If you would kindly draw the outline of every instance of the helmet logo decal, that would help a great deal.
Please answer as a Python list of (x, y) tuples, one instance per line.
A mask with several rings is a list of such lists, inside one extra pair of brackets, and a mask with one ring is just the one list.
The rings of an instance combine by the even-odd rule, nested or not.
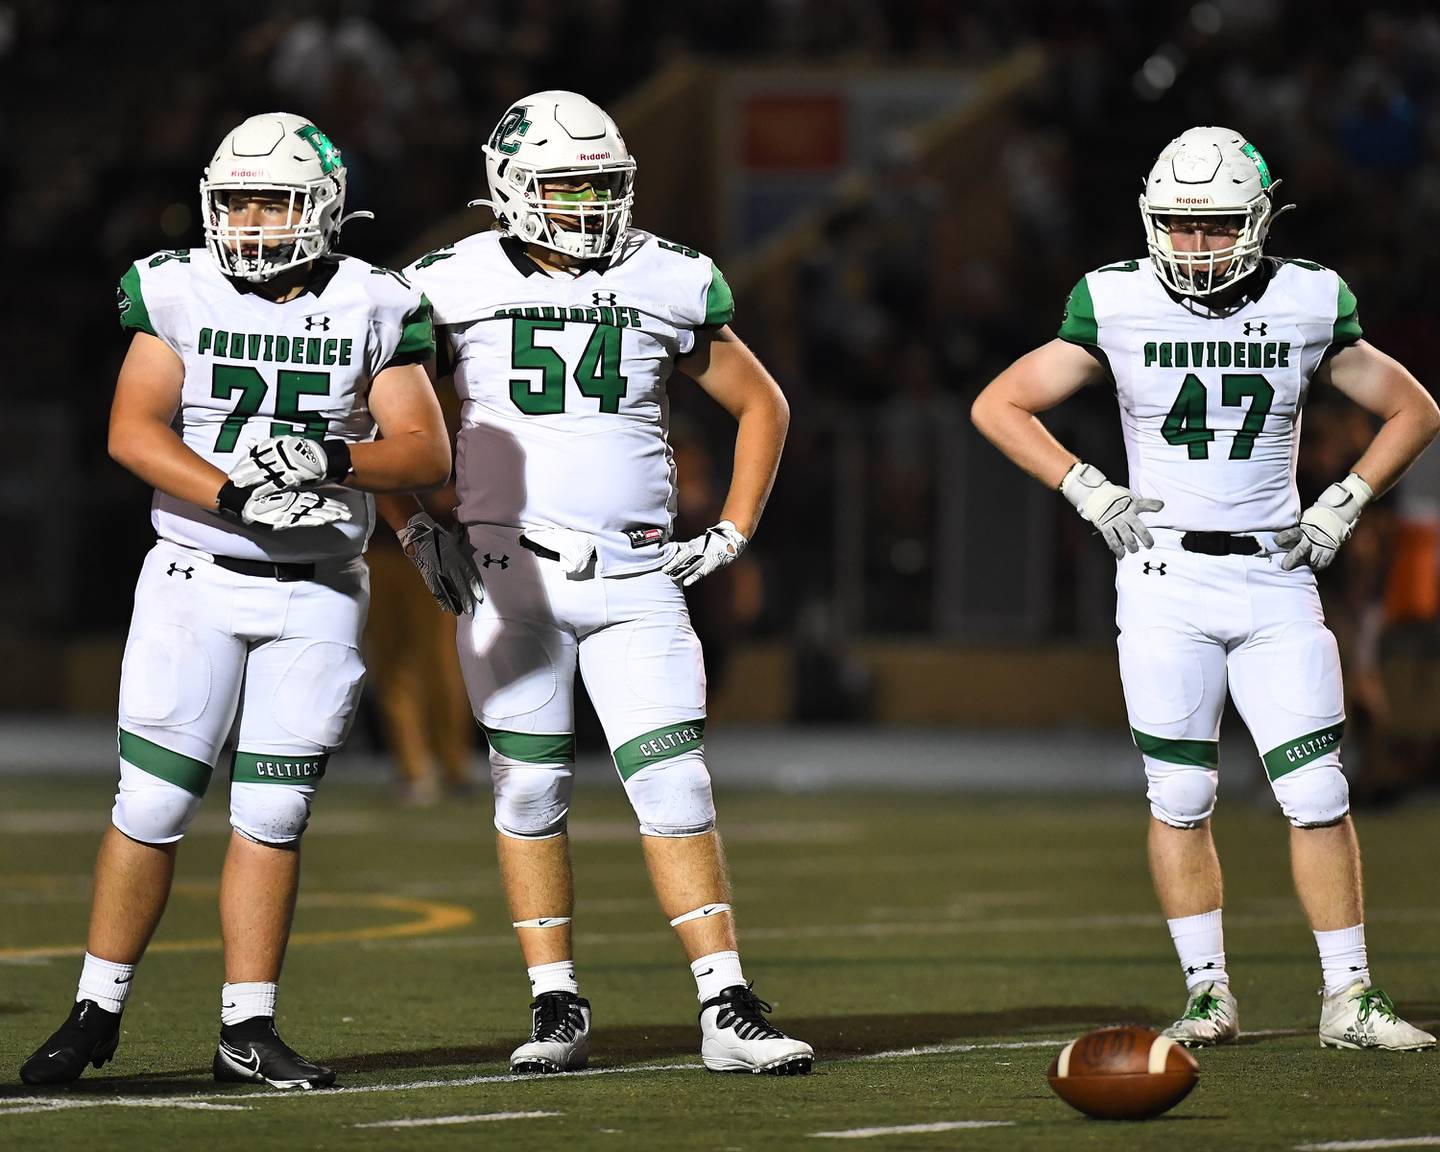
[(295, 134), (305, 140), (315, 151), (321, 162), (322, 172), (327, 175), (342, 167), (343, 163), (339, 151), (322, 131), (312, 124), (308, 124), (296, 130)]
[(1272, 185), (1272, 177), (1268, 165), (1263, 157), (1253, 144), (1247, 142), (1240, 150), (1253, 161), (1260, 175), (1261, 187), (1267, 189)]
[(519, 150), (521, 143), (519, 137), (523, 137), (531, 126), (531, 121), (526, 118), (528, 108), (524, 106), (516, 106), (508, 111), (497, 126), (491, 138), (491, 147), (508, 156), (512, 156)]

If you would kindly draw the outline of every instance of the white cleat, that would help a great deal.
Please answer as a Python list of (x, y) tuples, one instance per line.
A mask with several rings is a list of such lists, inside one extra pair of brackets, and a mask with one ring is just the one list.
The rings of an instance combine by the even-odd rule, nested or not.
[(1436, 1045), (1436, 1037), (1417, 1028), (1400, 1018), (1388, 996), (1381, 990), (1357, 981), (1343, 991), (1323, 998), (1319, 1032), (1322, 1047), (1411, 1051), (1432, 1048)]
[(814, 1057), (812, 1046), (788, 1036), (769, 1023), (764, 1014), (772, 1010), (770, 1005), (759, 999), (747, 985), (734, 985), (701, 1005), (700, 1020), (702, 1035), (702, 1058), (707, 1069), (717, 1072), (740, 1072), (775, 1075), (804, 1075), (812, 1070)]
[(589, 1001), (567, 992), (550, 992), (538, 996), (532, 1003), (532, 1033), (529, 1041), (518, 1047), (510, 1056), (511, 1073), (560, 1073), (584, 1068), (588, 1060), (588, 1039), (591, 1017)]
[(1234, 1042), (1240, 1036), (1237, 1001), (1226, 982), (1207, 982), (1196, 987), (1190, 994), (1185, 1013), (1161, 1034), (1189, 1048), (1209, 1046)]

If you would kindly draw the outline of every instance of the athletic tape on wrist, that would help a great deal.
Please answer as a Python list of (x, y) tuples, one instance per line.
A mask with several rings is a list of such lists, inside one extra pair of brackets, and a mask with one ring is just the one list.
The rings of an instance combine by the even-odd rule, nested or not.
[(326, 454), (327, 466), (325, 479), (331, 481), (343, 481), (352, 470), (350, 443), (337, 438), (324, 440), (322, 446)]
[(712, 916), (724, 912), (731, 912), (731, 905), (727, 903), (709, 903), (670, 920), (670, 926), (675, 927), (687, 922)]
[(547, 928), (570, 924), (573, 918), (568, 917), (545, 917), (511, 922), (513, 928)]
[(240, 488), (231, 481), (227, 479), (219, 490), (216, 500), (216, 510), (222, 513), (227, 513), (237, 518), (241, 518), (251, 490)]

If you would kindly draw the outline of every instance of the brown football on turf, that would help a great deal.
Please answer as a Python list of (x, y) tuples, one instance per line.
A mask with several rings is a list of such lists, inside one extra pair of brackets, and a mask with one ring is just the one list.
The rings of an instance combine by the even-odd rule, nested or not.
[(1049, 1083), (1056, 1095), (1076, 1109), (1094, 1118), (1136, 1120), (1157, 1117), (1184, 1099), (1199, 1081), (1199, 1066), (1190, 1052), (1174, 1041), (1140, 1026), (1119, 1026), (1092, 1031), (1066, 1045), (1049, 1067)]

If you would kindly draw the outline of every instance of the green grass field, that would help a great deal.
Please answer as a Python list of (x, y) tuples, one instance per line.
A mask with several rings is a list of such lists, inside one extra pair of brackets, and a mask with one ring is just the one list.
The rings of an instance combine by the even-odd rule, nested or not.
[[(178, 886), (154, 946), (137, 976), (117, 1060), (70, 1090), (38, 1092), (18, 1083), (17, 1066), (69, 1010), (82, 946), (93, 851), (108, 810), (108, 780), (5, 781), (0, 845), (0, 1148), (199, 1147), (423, 1149), (443, 1147), (743, 1150), (827, 1146), (820, 1132), (981, 1121), (998, 1126), (878, 1135), (862, 1146), (879, 1149), (1287, 1148), (1338, 1141), (1440, 1137), (1440, 1055), (1322, 1051), (1316, 1040), (1318, 962), (1290, 887), (1283, 821), (1271, 812), (1222, 805), (1216, 828), (1228, 879), (1227, 944), (1246, 1040), (1233, 1048), (1201, 1053), (1201, 1086), (1169, 1116), (1137, 1125), (1088, 1121), (1049, 1094), (1044, 1070), (1063, 1041), (1094, 1026), (1122, 1021), (1165, 1024), (1183, 1004), (1183, 985), (1145, 874), (1143, 802), (721, 793), (721, 819), (731, 857), (746, 971), (782, 1026), (815, 1044), (819, 1063), (810, 1078), (720, 1077), (700, 1069), (693, 986), (678, 947), (652, 902), (630, 816), (618, 789), (580, 792), (573, 824), (579, 892), (576, 929), (582, 988), (595, 1007), (591, 1072), (559, 1078), (509, 1079), (505, 1059), (528, 1025), (528, 991), (495, 876), (487, 801), (408, 811), (364, 783), (326, 782), (305, 848), (305, 883), (279, 1005), (283, 1035), (301, 1051), (340, 1070), (343, 1090), (295, 1096), (211, 1081), (221, 975), (214, 896), (224, 838), (224, 794), (213, 795), (182, 850)], [(1369, 881), (1369, 936), (1376, 975), (1411, 1020), (1433, 1027), (1440, 1015), (1440, 846), (1433, 807), (1361, 818)]]

